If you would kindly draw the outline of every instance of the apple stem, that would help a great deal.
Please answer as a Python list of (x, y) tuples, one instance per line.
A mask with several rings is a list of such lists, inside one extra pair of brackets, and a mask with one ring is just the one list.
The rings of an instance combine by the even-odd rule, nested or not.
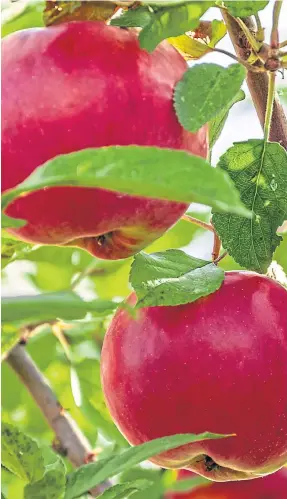
[[(88, 441), (75, 422), (66, 412), (59, 402), (46, 379), (40, 371), (27, 352), (24, 345), (19, 343), (10, 351), (6, 359), (8, 364), (15, 372), (33, 397), (38, 406), (45, 417), (49, 425), (55, 433), (60, 449), (65, 452), (66, 456), (75, 467), (79, 467), (87, 462), (87, 458), (91, 460), (91, 454), (95, 455)], [(97, 497), (106, 489), (112, 485), (107, 481), (90, 491), (91, 497)]]
[(212, 261), (215, 261), (218, 257), (220, 252), (221, 246), (221, 241), (214, 228), (213, 225), (202, 221), (196, 218), (186, 214), (184, 214), (181, 218), (202, 228), (206, 230), (211, 231), (214, 235), (214, 241), (212, 253)]
[(52, 325), (52, 331), (54, 335), (57, 339), (61, 345), (64, 351), (66, 357), (69, 363), (73, 362), (72, 361), (71, 356), (71, 351), (70, 346), (64, 334), (61, 326), (60, 323), (56, 323)]
[(215, 52), (223, 54), (230, 57), (231, 58), (241, 64), (247, 69), (252, 72), (262, 72), (264, 69), (260, 67), (254, 66), (251, 64), (250, 64), (242, 59), (227, 51), (216, 47), (211, 49), (213, 53), (214, 52)]
[(229, 252), (225, 251), (212, 262), (216, 265), (228, 255), (228, 253)]
[(212, 253), (212, 261), (215, 262), (218, 258), (220, 253), (221, 247), (221, 241), (215, 230), (214, 231), (214, 241)]
[(215, 231), (213, 226), (212, 225), (198, 219), (189, 215), (185, 214), (181, 217), (181, 218), (198, 226), (206, 230), (210, 231), (214, 233)]
[(71, 285), (71, 289), (73, 292), (78, 285), (79, 285), (82, 280), (90, 275), (96, 268), (97, 264), (95, 258), (91, 263), (86, 266), (77, 276), (74, 280)]

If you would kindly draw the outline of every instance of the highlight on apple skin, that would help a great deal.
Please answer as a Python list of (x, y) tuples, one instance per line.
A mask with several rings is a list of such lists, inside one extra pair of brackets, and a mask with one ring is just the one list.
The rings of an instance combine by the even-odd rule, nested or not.
[[(207, 126), (192, 135), (183, 129), (177, 119), (173, 106), (173, 90), (186, 69), (186, 63), (180, 54), (165, 41), (151, 54), (141, 49), (135, 33), (98, 22), (67, 22), (58, 26), (19, 31), (5, 38), (2, 43), (2, 190), (11, 189), (23, 180), (40, 165), (56, 156), (84, 149), (115, 145), (143, 145), (183, 150), (207, 158)], [(78, 246), (101, 258), (114, 259), (125, 258), (135, 253), (159, 237), (178, 220), (187, 208), (187, 204), (132, 196), (97, 188), (69, 187), (45, 188), (15, 200), (5, 210), (9, 216), (27, 220), (28, 224), (18, 229), (10, 229), (11, 233), (23, 240), (33, 243)]]
[[(287, 487), (287, 468), (282, 468), (281, 470), (261, 478), (250, 480), (236, 482), (218, 483), (210, 483), (198, 486), (189, 492), (183, 493), (174, 493), (170, 492), (165, 495), (165, 499), (286, 499)], [(192, 478), (193, 473), (185, 470), (180, 470), (178, 474), (178, 480)]]
[[(282, 286), (267, 277), (246, 271), (226, 272), (222, 286), (215, 292), (192, 303), (178, 306), (158, 306), (139, 309), (137, 319), (131, 317), (125, 309), (118, 310), (110, 325), (104, 340), (101, 362), (102, 385), (108, 407), (115, 423), (129, 442), (136, 445), (159, 437), (182, 433), (198, 434), (207, 431), (224, 434), (237, 434), (228, 438), (203, 441), (182, 446), (154, 457), (152, 461), (163, 468), (183, 468), (193, 471), (214, 481), (244, 480), (268, 474), (281, 468), (287, 461), (287, 294)], [(127, 301), (131, 306), (136, 304), (136, 295), (132, 294)]]

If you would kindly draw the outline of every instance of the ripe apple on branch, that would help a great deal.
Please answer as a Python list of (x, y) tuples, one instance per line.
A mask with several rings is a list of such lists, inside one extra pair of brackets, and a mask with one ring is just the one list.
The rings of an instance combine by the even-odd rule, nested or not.
[[(161, 147), (185, 150), (205, 158), (207, 154), (207, 126), (192, 135), (179, 124), (173, 106), (173, 90), (186, 68), (185, 60), (167, 43), (163, 43), (151, 55), (140, 49), (136, 34), (97, 22), (74, 22), (54, 27), (16, 33), (4, 40), (2, 48), (2, 69), (4, 76), (2, 87), (2, 104), (3, 126), (2, 134), (3, 190), (11, 189), (21, 182), (41, 164), (58, 155), (95, 147), (130, 144)], [(146, 246), (161, 235), (178, 220), (188, 208), (187, 204), (127, 195), (96, 188), (83, 188), (67, 186), (41, 190), (14, 201), (5, 211), (10, 216), (27, 220), (27, 225), (18, 229), (11, 229), (12, 233), (23, 240), (34, 243), (78, 246), (98, 257), (111, 259), (126, 258)]]
[[(220, 288), (213, 293), (186, 305), (170, 306), (155, 306), (139, 309), (137, 317), (133, 319), (126, 310), (119, 310), (113, 319), (104, 339), (101, 364), (103, 389), (110, 412), (115, 423), (133, 446), (162, 436), (180, 433), (202, 433), (208, 428), (212, 432), (237, 435), (226, 439), (193, 443), (161, 454), (153, 458), (153, 462), (165, 468), (186, 468), (215, 481), (238, 480), (259, 477), (275, 471), (284, 465), (287, 459), (287, 423), (286, 419), (287, 393), (286, 333), (287, 329), (287, 293), (283, 287), (267, 278), (250, 272), (227, 272)], [(128, 300), (129, 305), (135, 306), (137, 299), (134, 293)]]

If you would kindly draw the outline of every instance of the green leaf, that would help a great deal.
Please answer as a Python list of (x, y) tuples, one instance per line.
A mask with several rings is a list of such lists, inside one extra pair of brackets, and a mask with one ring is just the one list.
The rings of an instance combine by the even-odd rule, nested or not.
[(24, 490), (24, 499), (64, 499), (66, 480), (66, 471), (65, 466), (62, 460), (58, 459), (56, 463), (46, 466), (46, 471), (42, 479), (30, 485), (27, 485)]
[(11, 472), (23, 480), (29, 483), (33, 483), (41, 479), (45, 471), (42, 453), (35, 440), (34, 440), (13, 426), (2, 421), (2, 427), (1, 431), (2, 439), (2, 464)]
[(32, 250), (33, 246), (27, 243), (18, 240), (9, 234), (4, 230), (2, 230), (1, 247), (1, 258), (2, 270), (10, 263), (16, 260), (21, 259), (25, 259), (28, 253)]
[(227, 31), (226, 24), (222, 21), (214, 19), (211, 23), (212, 27), (212, 33), (211, 38), (209, 44), (209, 46), (214, 48), (221, 39), (226, 35)]
[(246, 207), (251, 210), (254, 216), (250, 221), (234, 216), (227, 216), (215, 213), (213, 217), (213, 223), (222, 241), (224, 247), (235, 260), (241, 266), (264, 274), (272, 260), (272, 256), (281, 239), (276, 232), (278, 228), (286, 218), (287, 208), (287, 153), (278, 143), (267, 143), (265, 146), (262, 140), (257, 139), (234, 144), (220, 159), (218, 167), (228, 172), (241, 194), (241, 198)]
[[(128, 259), (115, 261), (99, 260), (95, 271), (90, 279), (99, 298), (106, 299), (111, 299), (115, 296), (123, 298), (130, 294), (131, 290), (129, 283), (129, 276), (132, 258)], [(165, 250), (171, 248), (177, 248), (185, 246), (190, 243), (193, 239), (205, 231), (199, 227), (184, 220), (179, 220), (176, 224), (161, 237), (145, 249), (146, 253), (151, 253)], [(210, 218), (209, 212), (202, 213), (196, 212), (187, 212), (191, 215), (207, 222)]]
[(88, 302), (82, 300), (79, 296), (72, 292), (49, 293), (37, 295), (2, 298), (2, 322), (6, 323), (21, 322), (29, 323), (32, 322), (41, 322), (53, 320), (59, 318), (66, 320), (79, 319), (84, 317), (88, 311), (96, 315), (107, 315), (113, 311), (118, 305), (114, 302), (102, 300), (96, 300)]
[(139, 490), (144, 490), (152, 484), (147, 480), (135, 480), (137, 481), (122, 483), (124, 484), (118, 484), (108, 489), (99, 496), (99, 499), (126, 499), (132, 495)]
[(188, 31), (192, 31), (198, 24), (201, 17), (214, 2), (205, 0), (201, 1), (185, 2), (184, 4), (164, 7), (154, 11), (150, 22), (143, 29), (140, 33), (139, 38), (141, 47), (151, 52), (155, 49), (158, 44), (164, 39), (180, 35)]
[(204, 63), (190, 68), (184, 73), (183, 77), (176, 87), (174, 97), (174, 104), (178, 118), (183, 127), (191, 132), (195, 132), (200, 129), (203, 125), (213, 119), (232, 102), (235, 96), (239, 91), (245, 77), (246, 71), (240, 64), (233, 64), (226, 68), (220, 66), (212, 63)]
[(139, 480), (148, 480), (151, 484), (148, 488), (143, 490), (135, 493), (134, 498), (139, 499), (163, 499), (166, 487), (164, 486), (163, 482), (166, 477), (168, 473), (172, 474), (175, 482), (174, 471), (164, 472), (164, 474), (162, 469), (153, 467), (151, 468), (144, 468), (140, 466), (136, 466), (131, 468), (120, 474), (120, 475), (117, 479), (119, 483), (132, 482)]
[(18, 228), (23, 226), (26, 225), (26, 221), (21, 219), (17, 219), (10, 217), (3, 213), (1, 213), (1, 225), (2, 229), (13, 228)]
[(206, 432), (198, 435), (191, 434), (175, 435), (161, 438), (150, 441), (138, 446), (130, 448), (121, 454), (97, 461), (83, 466), (68, 475), (67, 486), (65, 499), (72, 499), (96, 486), (100, 483), (109, 478), (124, 471), (157, 454), (188, 443), (211, 439), (225, 438), (233, 435), (221, 435)]
[(14, 189), (3, 194), (1, 202), (5, 205), (9, 203), (16, 197), (24, 193), (50, 186), (70, 185), (92, 187), (100, 187), (129, 194), (184, 202), (188, 203), (195, 202), (209, 205), (218, 210), (235, 213), (245, 216), (249, 216), (249, 212), (242, 206), (237, 193), (228, 176), (221, 171), (213, 168), (203, 159), (189, 154), (183, 151), (177, 151), (152, 147), (128, 146), (114, 146), (95, 149), (87, 149), (66, 155), (59, 156), (39, 167), (23, 182)]
[(39, 27), (44, 26), (43, 17), (44, 1), (40, 0), (29, 0), (29, 2), (23, 2), (22, 7), (20, 4), (17, 10), (13, 4), (13, 11), (10, 6), (11, 11), (17, 12), (8, 17), (6, 11), (9, 9), (5, 9), (2, 13), (2, 25), (1, 36), (3, 37), (9, 34), (19, 30), (35, 27)]
[(231, 14), (235, 17), (245, 17), (250, 16), (265, 8), (269, 2), (269, 0), (261, 0), (251, 1), (253, 0), (247, 1), (243, 0), (237, 1), (233, 0), (231, 1), (224, 0), (224, 4), (228, 9)]
[(220, 112), (216, 117), (209, 122), (209, 146), (211, 150), (218, 139), (221, 133), (226, 121), (228, 117), (229, 112), (231, 108), (236, 103), (245, 99), (245, 94), (243, 90), (239, 90), (239, 91), (227, 105)]
[(189, 256), (181, 250), (171, 249), (164, 252), (160, 252), (149, 255), (143, 252), (135, 256), (131, 269), (130, 280), (131, 284), (136, 292), (138, 299), (137, 307), (178, 305), (192, 302), (203, 296), (205, 296), (216, 291), (221, 285), (224, 278), (224, 271), (209, 261), (200, 260)]
[(152, 19), (153, 15), (151, 11), (150, 11), (148, 7), (140, 6), (140, 8), (130, 9), (126, 11), (119, 17), (112, 19), (110, 24), (114, 26), (125, 27), (139, 27), (144, 28)]

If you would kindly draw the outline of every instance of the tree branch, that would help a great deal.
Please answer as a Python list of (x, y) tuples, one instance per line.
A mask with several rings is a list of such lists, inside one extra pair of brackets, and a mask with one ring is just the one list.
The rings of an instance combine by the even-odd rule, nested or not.
[[(75, 467), (79, 467), (89, 461), (93, 460), (93, 451), (88, 441), (76, 424), (74, 420), (67, 414), (57, 399), (45, 378), (39, 370), (25, 349), (25, 346), (18, 344), (12, 349), (7, 358), (7, 362), (23, 382), (34, 399), (45, 417), (49, 425), (53, 430), (65, 455)], [(110, 482), (106, 482), (89, 492), (93, 497), (97, 497), (101, 493), (110, 486)]]
[[(263, 130), (264, 129), (264, 125), (268, 92), (268, 74), (264, 72), (254, 73), (256, 72), (247, 71), (247, 84), (259, 119)], [(287, 150), (287, 120), (283, 109), (280, 103), (278, 96), (276, 96), (274, 103), (272, 119), (269, 140), (273, 142), (279, 142)], [(226, 10), (222, 9), (222, 15), (225, 22), (236, 53), (240, 59), (247, 60), (250, 54), (250, 48), (242, 45), (242, 36), (243, 34), (239, 25), (236, 21)], [(255, 26), (251, 18), (245, 18), (244, 22), (251, 31), (255, 31)], [(264, 63), (255, 63), (259, 65)]]

